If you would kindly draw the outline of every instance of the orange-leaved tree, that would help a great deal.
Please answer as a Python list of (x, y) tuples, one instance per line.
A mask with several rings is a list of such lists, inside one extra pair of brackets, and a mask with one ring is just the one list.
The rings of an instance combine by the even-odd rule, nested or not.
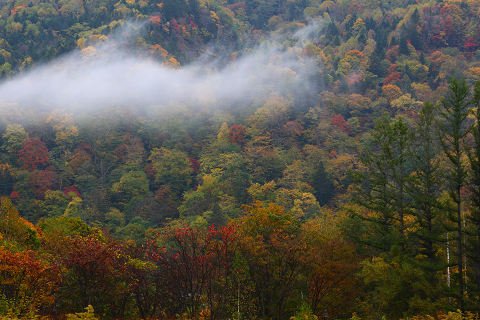
[(3, 314), (9, 317), (18, 318), (28, 317), (43, 311), (47, 311), (50, 306), (54, 303), (54, 291), (57, 286), (59, 278), (59, 270), (56, 265), (45, 262), (40, 259), (34, 251), (29, 250), (21, 252), (13, 252), (3, 247), (0, 247), (0, 317)]

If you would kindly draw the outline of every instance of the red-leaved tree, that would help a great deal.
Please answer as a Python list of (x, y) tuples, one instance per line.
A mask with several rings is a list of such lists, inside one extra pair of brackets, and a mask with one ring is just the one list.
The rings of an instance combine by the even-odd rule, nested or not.
[(19, 158), (22, 163), (24, 169), (32, 171), (38, 168), (38, 166), (47, 164), (49, 160), (48, 148), (46, 146), (40, 139), (36, 138), (29, 138), (24, 142), (22, 147), (18, 153)]

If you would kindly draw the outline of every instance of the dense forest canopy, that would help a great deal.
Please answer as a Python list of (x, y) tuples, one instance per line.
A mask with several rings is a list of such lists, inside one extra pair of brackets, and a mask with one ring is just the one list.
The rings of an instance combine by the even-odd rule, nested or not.
[(0, 0), (0, 318), (10, 319), (394, 319), (479, 319), (480, 303), (480, 1), (471, 0)]

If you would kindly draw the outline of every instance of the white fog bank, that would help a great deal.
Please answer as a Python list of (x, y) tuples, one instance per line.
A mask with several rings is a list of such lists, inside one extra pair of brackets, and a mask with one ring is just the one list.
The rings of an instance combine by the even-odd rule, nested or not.
[(185, 66), (174, 68), (148, 58), (132, 54), (123, 45), (117, 45), (116, 40), (109, 40), (104, 44), (96, 48), (96, 53), (87, 55), (77, 50), (51, 62), (28, 71), (0, 84), (0, 109), (15, 106), (23, 108), (62, 109), (73, 113), (105, 109), (115, 106), (123, 107), (158, 108), (180, 105), (193, 106), (211, 104), (232, 105), (247, 104), (276, 92), (292, 95), (301, 94), (312, 90), (309, 80), (318, 67), (310, 60), (301, 55), (304, 39), (316, 33), (311, 30), (319, 28), (318, 24), (310, 24), (296, 33), (290, 40), (291, 46), (286, 48), (281, 44), (285, 39), (271, 40), (243, 54), (237, 59), (226, 58), (229, 62), (221, 66), (213, 61), (206, 62), (202, 59)]

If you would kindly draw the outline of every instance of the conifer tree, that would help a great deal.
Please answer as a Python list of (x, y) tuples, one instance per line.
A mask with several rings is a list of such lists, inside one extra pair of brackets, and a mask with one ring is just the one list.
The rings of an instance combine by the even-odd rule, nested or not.
[(455, 213), (452, 217), (456, 225), (457, 257), (458, 279), (458, 300), (460, 309), (465, 311), (465, 290), (464, 267), (463, 261), (464, 257), (464, 244), (463, 215), (462, 208), (463, 204), (461, 190), (465, 186), (466, 178), (466, 170), (463, 161), (465, 155), (464, 144), (464, 139), (468, 133), (467, 118), (469, 111), (470, 104), (469, 99), (469, 91), (465, 80), (452, 79), (449, 85), (449, 92), (442, 102), (442, 107), (440, 113), (441, 118), (439, 123), (441, 139), (440, 139), (443, 150), (448, 160), (449, 165), (446, 171), (447, 186), (451, 198), (455, 205)]
[(425, 259), (416, 259), (418, 265), (425, 274), (429, 289), (429, 299), (436, 300), (441, 296), (441, 289), (440, 282), (437, 275), (445, 266), (437, 254), (436, 246), (443, 241), (442, 237), (443, 229), (441, 223), (441, 215), (442, 209), (438, 200), (441, 191), (440, 166), (438, 157), (440, 146), (434, 131), (436, 106), (427, 102), (419, 113), (419, 119), (416, 125), (415, 132), (415, 137), (413, 146), (413, 160), (414, 172), (409, 182), (408, 189), (409, 194), (412, 200), (412, 210), (415, 218), (416, 226), (412, 239), (416, 245), (415, 255), (425, 257)]
[(470, 240), (468, 244), (468, 256), (471, 262), (475, 291), (472, 297), (477, 297), (476, 301), (473, 302), (477, 304), (478, 309), (480, 306), (479, 296), (480, 290), (480, 81), (475, 84), (473, 100), (474, 110), (474, 123), (472, 126), (471, 131), (473, 138), (473, 146), (469, 150), (468, 155), (471, 172), (470, 188), (472, 196), (471, 195), (472, 208), (469, 220), (471, 222), (472, 228), (470, 232)]
[(369, 244), (387, 252), (394, 246), (406, 247), (405, 232), (405, 215), (409, 212), (407, 188), (407, 178), (411, 169), (411, 156), (409, 152), (410, 136), (410, 130), (403, 119), (388, 120), (387, 118), (382, 118), (377, 123), (366, 151), (362, 159), (365, 171), (355, 177), (360, 186), (356, 200), (358, 204), (376, 213), (376, 217), (362, 217), (378, 227), (378, 234), (372, 236), (375, 240)]

